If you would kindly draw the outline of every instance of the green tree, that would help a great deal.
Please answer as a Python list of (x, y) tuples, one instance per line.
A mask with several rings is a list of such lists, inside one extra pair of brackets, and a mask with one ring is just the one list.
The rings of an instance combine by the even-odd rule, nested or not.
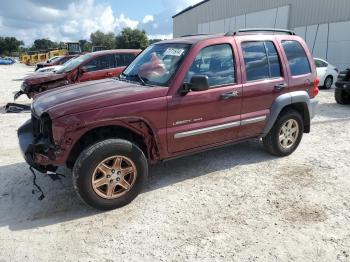
[[(90, 38), (90, 39), (92, 46), (103, 46), (107, 49), (111, 49), (115, 48), (116, 44), (115, 34), (111, 32), (106, 34), (100, 31), (95, 31), (97, 32), (91, 33)], [(91, 52), (91, 49), (90, 50)]]
[(52, 41), (48, 39), (36, 39), (34, 42), (33, 47), (32, 45), (32, 50), (40, 51), (41, 50), (47, 50), (53, 48), (57, 48), (58, 46), (58, 44), (57, 43)]
[(91, 52), (92, 50), (92, 43), (88, 41), (84, 46), (83, 52)]
[(11, 53), (18, 52), (21, 45), (24, 45), (23, 41), (18, 40), (14, 37), (0, 37), (0, 54), (3, 55), (10, 55)]
[(85, 52), (91, 52), (92, 48), (92, 43), (86, 40), (79, 40), (79, 42), (81, 46), (82, 51)]
[(149, 42), (145, 31), (143, 29), (142, 31), (138, 29), (124, 28), (120, 34), (116, 37), (116, 48), (121, 48), (121, 49), (125, 48), (138, 49), (145, 49), (149, 44)]
[(78, 41), (80, 45), (82, 51), (83, 51), (85, 46), (88, 41), (83, 39)]
[(65, 43), (66, 42), (59, 41), (61, 42), (57, 43), (57, 47), (54, 48), (62, 49), (66, 49), (67, 47)]

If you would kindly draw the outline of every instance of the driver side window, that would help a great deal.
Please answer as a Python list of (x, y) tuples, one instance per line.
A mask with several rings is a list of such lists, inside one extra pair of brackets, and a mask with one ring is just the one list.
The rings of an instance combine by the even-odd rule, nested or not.
[(185, 78), (185, 82), (190, 82), (191, 78), (195, 75), (203, 75), (208, 76), (209, 87), (213, 87), (232, 84), (236, 82), (235, 75), (234, 59), (231, 46), (228, 44), (222, 44), (220, 45), (215, 45), (203, 48), (200, 52), (195, 59), (188, 72)]

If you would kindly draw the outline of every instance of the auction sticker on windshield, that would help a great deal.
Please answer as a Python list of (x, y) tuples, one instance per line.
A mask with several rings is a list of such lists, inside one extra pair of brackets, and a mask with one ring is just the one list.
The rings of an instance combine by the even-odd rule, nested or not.
[(173, 56), (181, 56), (185, 50), (180, 48), (167, 48), (165, 52), (164, 51), (164, 56), (168, 55)]

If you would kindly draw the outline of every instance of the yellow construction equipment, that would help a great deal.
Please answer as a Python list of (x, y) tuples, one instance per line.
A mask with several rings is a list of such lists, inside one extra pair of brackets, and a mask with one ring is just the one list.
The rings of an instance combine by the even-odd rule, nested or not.
[(53, 49), (45, 51), (30, 51), (26, 54), (22, 54), (20, 58), (21, 62), (27, 65), (34, 65), (38, 63), (39, 62), (43, 62), (55, 56), (64, 56), (72, 54), (80, 54), (81, 52), (80, 42), (67, 42), (66, 45), (66, 49)]

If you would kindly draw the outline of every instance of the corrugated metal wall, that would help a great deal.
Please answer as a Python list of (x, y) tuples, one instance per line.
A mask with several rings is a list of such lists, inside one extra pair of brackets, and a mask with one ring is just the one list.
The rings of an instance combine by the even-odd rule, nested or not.
[(198, 26), (199, 24), (222, 19), (230, 17), (242, 15), (253, 12), (290, 5), (290, 15), (289, 28), (292, 29), (303, 26), (350, 20), (350, 0), (211, 0), (173, 18), (173, 33), (175, 37), (188, 34), (196, 34), (198, 31)]

